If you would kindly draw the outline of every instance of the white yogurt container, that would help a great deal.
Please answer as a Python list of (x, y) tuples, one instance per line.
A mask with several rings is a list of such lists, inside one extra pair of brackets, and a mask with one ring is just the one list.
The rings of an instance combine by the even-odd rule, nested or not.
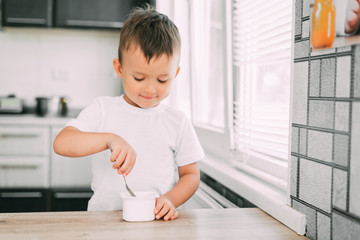
[(123, 192), (122, 191), (121, 196), (123, 200), (123, 219), (127, 221), (150, 221), (155, 219), (154, 211), (156, 200), (156, 199), (159, 195), (155, 192), (135, 192), (133, 193), (137, 196), (135, 197), (130, 196), (128, 192)]

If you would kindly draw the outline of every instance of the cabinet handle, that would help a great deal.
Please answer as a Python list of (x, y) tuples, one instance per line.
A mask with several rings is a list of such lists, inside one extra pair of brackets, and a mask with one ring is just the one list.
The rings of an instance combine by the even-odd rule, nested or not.
[(95, 27), (103, 27), (118, 28), (122, 28), (124, 24), (123, 22), (117, 22), (99, 21), (81, 20), (75, 20), (69, 19), (65, 21), (65, 25), (68, 26), (76, 26)]
[(5, 20), (9, 23), (16, 23), (33, 24), (44, 24), (46, 23), (46, 19), (40, 18), (16, 18), (10, 17)]
[(34, 169), (38, 168), (38, 165), (15, 165), (5, 164), (1, 164), (0, 167), (0, 169), (6, 169), (4, 170), (11, 169)]
[(3, 198), (40, 198), (42, 197), (42, 193), (40, 192), (2, 192), (1, 194), (0, 192), (0, 197)]
[(58, 192), (60, 193), (55, 193), (54, 196), (56, 198), (60, 198), (58, 199), (65, 198), (70, 198), (74, 199), (81, 198), (91, 198), (92, 194), (93, 193), (87, 192)]
[(0, 134), (0, 138), (36, 138), (40, 135), (38, 134), (22, 134), (6, 133), (2, 133), (4, 134)]

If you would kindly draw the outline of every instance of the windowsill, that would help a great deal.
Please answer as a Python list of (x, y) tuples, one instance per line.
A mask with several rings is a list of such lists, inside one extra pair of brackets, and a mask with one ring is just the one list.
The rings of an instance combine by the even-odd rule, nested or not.
[(275, 188), (252, 176), (233, 168), (227, 163), (208, 154), (206, 158), (199, 162), (200, 168), (201, 170), (237, 194), (246, 199), (266, 212), (273, 217), (299, 234), (304, 236), (306, 223), (305, 215), (287, 205), (285, 194), (280, 190)]

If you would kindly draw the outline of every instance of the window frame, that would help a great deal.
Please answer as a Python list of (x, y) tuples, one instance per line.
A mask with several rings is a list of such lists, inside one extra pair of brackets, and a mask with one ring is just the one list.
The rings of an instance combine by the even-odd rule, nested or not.
[[(232, 40), (231, 36), (232, 30), (232, 16), (225, 14), (230, 10), (231, 12), (232, 2), (230, 1), (224, 1), (225, 5), (222, 9), (221, 15), (222, 17), (222, 29), (224, 29), (223, 40), (226, 44), (223, 54), (223, 70), (224, 68), (223, 78), (224, 114), (224, 128), (219, 128), (199, 123), (192, 117), (194, 127), (201, 143), (205, 150), (205, 151), (222, 158), (230, 159), (231, 155), (230, 149), (232, 149), (233, 144), (231, 135), (233, 131), (232, 124), (233, 118), (232, 107), (231, 107), (233, 99), (232, 88), (233, 77), (232, 75), (233, 71), (232, 66)], [(191, 110), (192, 116), (196, 116), (196, 109), (194, 105), (195, 86), (192, 80), (190, 85), (191, 89)], [(190, 24), (191, 24), (195, 14), (192, 3), (194, 2), (190, 0)], [(193, 54), (191, 50), (193, 46), (190, 39), (190, 66), (193, 66)], [(190, 73), (191, 79), (194, 79), (193, 67), (190, 67)], [(193, 29), (190, 25), (190, 35), (193, 33)], [(217, 138), (216, 142), (212, 141)]]

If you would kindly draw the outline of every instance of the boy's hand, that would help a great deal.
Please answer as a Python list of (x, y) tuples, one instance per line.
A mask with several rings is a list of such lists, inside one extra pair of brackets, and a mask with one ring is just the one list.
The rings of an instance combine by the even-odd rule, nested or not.
[(174, 205), (171, 200), (167, 197), (163, 195), (156, 199), (156, 205), (154, 210), (155, 218), (157, 219), (161, 219), (163, 216), (163, 218), (165, 221), (172, 220), (176, 219), (178, 217), (178, 213)]
[(346, 14), (345, 25), (345, 33), (351, 34), (356, 32), (359, 26), (360, 20), (360, 0), (352, 0), (348, 2)]
[(121, 137), (117, 136), (117, 137), (111, 140), (108, 145), (111, 152), (110, 160), (114, 163), (113, 168), (117, 170), (117, 172), (121, 175), (126, 176), (129, 174), (133, 167), (135, 163), (136, 159), (136, 153), (134, 149), (123, 139)]

